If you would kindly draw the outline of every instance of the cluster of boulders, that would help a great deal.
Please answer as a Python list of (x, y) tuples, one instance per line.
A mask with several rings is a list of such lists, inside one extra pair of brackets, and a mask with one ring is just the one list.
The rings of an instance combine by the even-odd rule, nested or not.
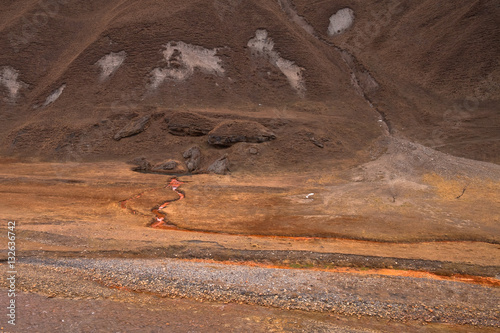
[[(178, 136), (207, 136), (207, 143), (215, 147), (226, 148), (231, 146), (239, 142), (258, 143), (274, 140), (276, 137), (274, 133), (266, 127), (259, 123), (254, 121), (238, 120), (220, 120), (215, 118), (211, 118), (192, 112), (177, 112), (166, 118), (165, 119), (169, 133)], [(170, 174), (194, 173), (205, 172), (220, 174), (225, 174), (229, 172), (229, 158), (227, 153), (219, 157), (210, 164), (204, 169), (202, 169), (202, 161), (203, 157), (200, 147), (194, 146), (183, 152), (184, 163), (180, 161), (170, 159), (154, 165), (145, 158), (138, 158), (131, 161), (135, 166), (132, 170), (144, 172), (154, 172)], [(117, 141), (140, 133), (147, 129), (151, 121), (151, 116), (143, 116), (132, 120), (124, 127), (115, 134), (114, 139)]]
[(168, 174), (202, 173), (205, 172), (219, 174), (227, 174), (229, 171), (229, 167), (230, 163), (227, 154), (225, 154), (214, 161), (205, 169), (202, 169), (202, 154), (200, 149), (198, 146), (194, 146), (183, 152), (184, 163), (180, 161), (171, 159), (155, 164), (153, 164), (144, 157), (136, 158), (129, 162), (136, 166), (131, 170), (142, 172), (150, 172)]

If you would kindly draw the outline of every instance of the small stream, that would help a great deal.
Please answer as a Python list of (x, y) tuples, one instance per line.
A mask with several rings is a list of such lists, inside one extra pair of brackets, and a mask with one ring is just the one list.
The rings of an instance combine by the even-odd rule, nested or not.
[(126, 209), (131, 213), (135, 215), (141, 215), (146, 216), (146, 215), (128, 206), (127, 203), (132, 200), (137, 199), (144, 195), (145, 193), (165, 188), (170, 188), (180, 196), (176, 199), (167, 200), (157, 207), (152, 208), (151, 211), (155, 216), (150, 226), (150, 227), (160, 229), (178, 229), (175, 225), (169, 223), (166, 219), (166, 214), (161, 211), (168, 206), (172, 202), (182, 200), (185, 198), (185, 194), (179, 188), (184, 182), (180, 181), (173, 177), (166, 186), (159, 188), (149, 189), (142, 192), (127, 199), (120, 201), (121, 208)]

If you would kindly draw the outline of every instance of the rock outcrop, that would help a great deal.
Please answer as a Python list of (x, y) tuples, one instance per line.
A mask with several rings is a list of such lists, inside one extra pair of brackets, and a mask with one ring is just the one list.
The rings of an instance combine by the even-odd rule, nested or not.
[(195, 113), (189, 112), (178, 112), (172, 115), (168, 121), (168, 129), (170, 133), (175, 135), (182, 136), (202, 136), (207, 134), (216, 126), (216, 122), (212, 119)]
[(219, 158), (208, 167), (207, 172), (209, 173), (213, 173), (222, 175), (226, 174), (230, 171), (229, 168), (229, 160), (227, 154), (225, 154), (225, 155)]
[(276, 138), (275, 134), (267, 128), (259, 123), (253, 121), (249, 121), (227, 120), (216, 126), (208, 135), (208, 143), (212, 145), (226, 147), (230, 146), (238, 142), (260, 143), (272, 140)]
[(189, 172), (197, 171), (196, 170), (200, 168), (201, 162), (201, 157), (202, 157), (200, 148), (197, 146), (193, 146), (183, 153), (183, 156), (185, 160), (186, 166)]
[(149, 123), (151, 118), (149, 115), (148, 115), (135, 119), (130, 122), (118, 132), (117, 132), (113, 138), (118, 141), (123, 138), (129, 137), (140, 133), (144, 131)]

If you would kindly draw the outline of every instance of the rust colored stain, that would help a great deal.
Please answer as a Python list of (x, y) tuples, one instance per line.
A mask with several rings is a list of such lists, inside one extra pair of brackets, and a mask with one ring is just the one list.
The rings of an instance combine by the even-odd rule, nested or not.
[(441, 240), (431, 241), (428, 240), (422, 241), (397, 242), (356, 239), (344, 237), (312, 236), (290, 236), (274, 235), (230, 233), (218, 231), (202, 230), (197, 230), (181, 228), (169, 221), (166, 221), (166, 214), (160, 212), (172, 202), (182, 200), (185, 198), (185, 193), (177, 189), (182, 185), (186, 183), (173, 178), (172, 178), (166, 186), (158, 188), (154, 188), (146, 190), (125, 200), (120, 201), (120, 205), (123, 209), (127, 209), (131, 214), (147, 216), (128, 206), (127, 203), (132, 200), (140, 198), (143, 194), (161, 189), (170, 187), (179, 195), (179, 199), (169, 200), (164, 202), (157, 208), (152, 208), (151, 211), (155, 216), (153, 221), (150, 225), (151, 228), (166, 230), (201, 234), (220, 235), (251, 237), (268, 239), (272, 239), (296, 241), (332, 240), (347, 240), (345, 241), (373, 244), (386, 244), (395, 243), (400, 244), (437, 243), (443, 244), (448, 243), (466, 243), (470, 241)]
[(120, 201), (120, 207), (135, 215), (139, 214), (145, 216), (145, 215), (134, 209), (128, 206), (128, 203), (133, 200), (142, 197), (146, 193), (156, 191), (160, 189), (166, 188), (170, 188), (179, 195), (179, 199), (169, 200), (164, 202), (159, 206), (151, 209), (151, 211), (154, 215), (154, 219), (150, 226), (150, 227), (158, 229), (162, 229), (179, 230), (175, 225), (171, 224), (166, 221), (166, 215), (160, 211), (169, 205), (168, 204), (172, 202), (181, 200), (185, 198), (185, 194), (178, 189), (184, 182), (180, 181), (175, 178), (172, 178), (167, 185), (163, 187), (150, 189), (146, 190), (127, 199)]
[(169, 229), (175, 229), (177, 226), (170, 224), (166, 221), (166, 214), (162, 213), (161, 210), (168, 206), (171, 202), (176, 201), (183, 200), (186, 196), (178, 189), (184, 182), (179, 181), (175, 178), (172, 178), (166, 187), (167, 188), (169, 187), (180, 196), (178, 199), (170, 200), (163, 202), (158, 208), (154, 208), (150, 211), (155, 215), (155, 219), (151, 225), (152, 228)]

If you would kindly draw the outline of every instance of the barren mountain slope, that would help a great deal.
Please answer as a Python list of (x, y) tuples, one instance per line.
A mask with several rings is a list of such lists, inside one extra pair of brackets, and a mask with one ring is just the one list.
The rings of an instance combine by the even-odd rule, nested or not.
[[(293, 147), (327, 132), (323, 137), (325, 142), (335, 142), (335, 149), (351, 153), (365, 149), (384, 129), (377, 120), (384, 118), (393, 133), (457, 155), (496, 162), (499, 138), (498, 91), (498, 4), (494, 1), (456, 2), (439, 5), (433, 1), (415, 2), (397, 0), (366, 3), (358, 1), (313, 2), (297, 0), (263, 1), (131, 1), (62, 1), (55, 2), (3, 2), (0, 43), (5, 46), (0, 55), (3, 153), (55, 158), (65, 157), (60, 146), (70, 144), (80, 158), (95, 158), (101, 154), (130, 157), (146, 149), (175, 149), (158, 138), (173, 139), (161, 129), (151, 128), (149, 138), (138, 136), (126, 145), (109, 140), (130, 119), (138, 115), (155, 114), (156, 119), (170, 116), (174, 110), (192, 109), (204, 112), (226, 111), (215, 116), (229, 118), (254, 118), (254, 111), (261, 111), (269, 121), (285, 123), (275, 146), (279, 150), (290, 149), (280, 143), (298, 140)], [(339, 34), (328, 33), (332, 14), (352, 12), (352, 24)], [(317, 113), (331, 119), (310, 125), (297, 118), (297, 112), (304, 117), (317, 120)], [(339, 158), (331, 151), (320, 155), (319, 160)], [(308, 149), (292, 149), (291, 153), (304, 154)], [(192, 143), (188, 139), (181, 148)]]
[[(295, 0), (293, 4), (298, 14), (313, 27), (318, 36), (333, 44), (350, 51), (380, 84), (379, 90), (372, 90), (368, 95), (375, 105), (386, 114), (393, 127), (394, 132), (424, 144), (455, 155), (498, 163), (500, 115), (499, 111), (500, 81), (500, 7), (498, 1), (491, 0), (469, 1), (408, 1), (404, 0), (364, 1), (318, 1), (313, 4), (309, 1)], [(343, 8), (351, 8), (354, 14), (353, 26), (342, 34), (328, 35), (329, 17)], [(280, 0), (284, 4), (290, 1)]]
[[(243, 2), (232, 4), (203, 2), (116, 1), (104, 3), (95, 2), (62, 4), (33, 35), (23, 35), (25, 17), (31, 18), (42, 10), (36, 5), (12, 16), (19, 16), (3, 26), (2, 43), (8, 47), (0, 55), (2, 68), (10, 74), (9, 84), (18, 86), (15, 93), (2, 87), (3, 148), (6, 153), (64, 159), (66, 150), (77, 151), (80, 158), (97, 158), (100, 154), (131, 157), (139, 153), (173, 150), (179, 153), (192, 143), (202, 144), (205, 140), (179, 139), (167, 134), (162, 127), (175, 110), (191, 110), (211, 113), (215, 118), (254, 119), (278, 132), (275, 149), (281, 151), (289, 149), (286, 159), (292, 154), (300, 155), (316, 149), (311, 140), (328, 142), (319, 159), (330, 159), (340, 152), (351, 154), (363, 149), (381, 133), (377, 114), (363, 97), (356, 94), (351, 84), (350, 70), (341, 57), (341, 53), (309, 35), (290, 21), (277, 3), (266, 1)], [(115, 142), (111, 139), (127, 122), (139, 115), (154, 115), (154, 120), (147, 132), (132, 139)]]

